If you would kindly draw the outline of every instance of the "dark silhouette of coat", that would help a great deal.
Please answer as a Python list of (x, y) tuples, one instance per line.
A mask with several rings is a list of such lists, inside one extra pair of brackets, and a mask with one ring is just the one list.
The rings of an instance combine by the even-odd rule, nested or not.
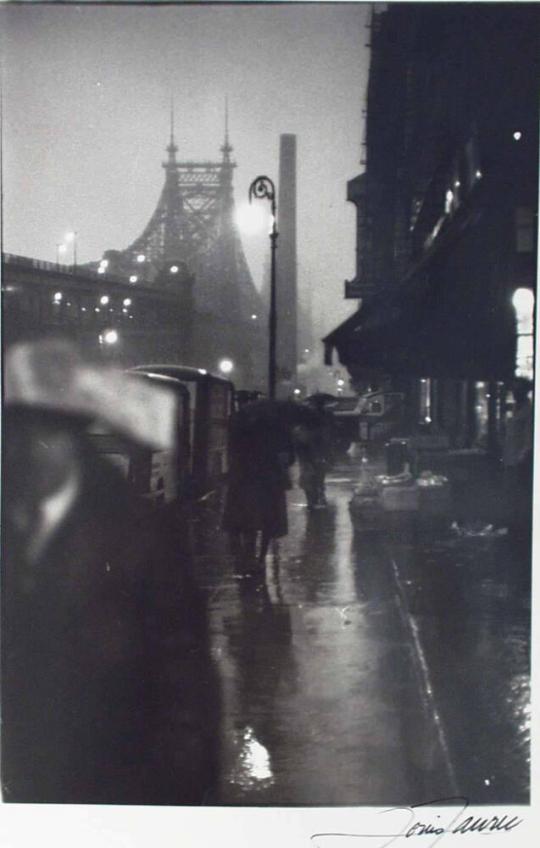
[[(217, 775), (217, 749), (219, 706), (217, 682), (211, 661), (204, 601), (187, 572), (185, 558), (172, 529), (133, 497), (121, 475), (90, 453), (83, 460), (84, 475), (77, 500), (35, 563), (26, 564), (7, 522), (3, 542), (2, 599), (2, 786), (5, 802), (152, 804), (198, 804), (210, 801)], [(10, 489), (4, 491), (4, 518), (8, 512)]]
[(241, 414), (232, 419), (229, 444), (230, 465), (222, 528), (231, 533), (252, 532), (262, 531), (268, 538), (277, 538), (286, 535), (288, 531), (286, 491), (290, 486), (286, 467), (292, 460), (290, 441), (284, 439), (283, 434), (270, 424), (248, 422)]

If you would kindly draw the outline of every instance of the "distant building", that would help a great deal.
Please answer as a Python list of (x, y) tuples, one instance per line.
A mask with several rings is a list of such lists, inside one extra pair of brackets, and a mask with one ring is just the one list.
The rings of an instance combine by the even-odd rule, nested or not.
[(120, 278), (86, 268), (77, 268), (9, 254), (2, 254), (3, 345), (50, 335), (72, 338), (88, 357), (127, 366), (153, 361), (180, 362), (189, 360), (193, 332), (191, 300), (192, 280), (186, 278), (181, 294), (142, 285), (135, 286)]
[(288, 394), (295, 383), (298, 363), (298, 314), (296, 204), (296, 135), (283, 133), (280, 137), (278, 204), (278, 224), (279, 236), (277, 244), (276, 261), (277, 284), (276, 289), (277, 321), (277, 357), (278, 383), (282, 382), (289, 389), (283, 393)]
[(391, 4), (383, 13), (375, 7), (371, 27), (372, 58), (367, 98), (366, 171), (348, 183), (348, 197), (357, 207), (357, 271), (354, 279), (346, 284), (345, 297), (360, 299), (359, 310), (325, 338), (328, 363), (334, 348), (359, 389), (389, 384), (405, 393), (407, 427), (429, 424), (443, 428), (454, 446), (486, 446), (496, 454), (502, 439), (508, 386), (515, 376), (533, 376), (533, 312), (536, 289), (538, 185), (538, 91), (540, 48), (540, 15), (534, 4)]

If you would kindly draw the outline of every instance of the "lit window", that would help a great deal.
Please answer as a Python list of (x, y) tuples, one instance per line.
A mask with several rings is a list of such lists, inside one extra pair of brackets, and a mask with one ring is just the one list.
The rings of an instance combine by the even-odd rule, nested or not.
[(534, 330), (533, 326), (534, 310), (534, 293), (528, 288), (519, 288), (514, 293), (512, 300), (516, 315), (516, 349), (515, 376), (532, 380), (534, 376)]
[(489, 411), (489, 398), (488, 387), (485, 382), (475, 382), (475, 401), (476, 423), (476, 441), (481, 443), (486, 438), (488, 433)]

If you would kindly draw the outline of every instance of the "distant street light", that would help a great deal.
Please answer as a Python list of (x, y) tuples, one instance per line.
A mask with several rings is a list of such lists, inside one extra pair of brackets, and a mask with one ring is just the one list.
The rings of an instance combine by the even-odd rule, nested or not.
[(276, 201), (275, 186), (271, 179), (266, 176), (258, 176), (251, 184), (249, 190), (249, 203), (254, 199), (269, 199), (271, 206), (271, 229), (269, 234), (271, 246), (270, 305), (269, 318), (269, 337), (268, 392), (270, 400), (275, 398), (276, 380), (276, 339), (277, 323), (276, 300), (276, 251), (278, 234), (276, 224)]
[(103, 341), (107, 344), (112, 345), (117, 343), (119, 338), (117, 331), (112, 329), (106, 331), (103, 335)]
[(218, 367), (222, 374), (227, 375), (233, 371), (234, 367), (234, 363), (229, 358), (225, 358), (219, 361)]

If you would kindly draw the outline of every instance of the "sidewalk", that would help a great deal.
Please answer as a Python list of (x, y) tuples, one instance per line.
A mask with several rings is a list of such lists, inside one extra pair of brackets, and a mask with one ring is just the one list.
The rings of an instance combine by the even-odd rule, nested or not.
[[(213, 649), (222, 679), (224, 706), (222, 742), (223, 762), (219, 805), (396, 805), (465, 793), (472, 803), (509, 804), (528, 803), (530, 731), (529, 702), (530, 595), (526, 564), (506, 537), (460, 537), (448, 531), (430, 535), (412, 520), (385, 520), (377, 533), (367, 532), (348, 510), (351, 495), (360, 475), (360, 461), (334, 469), (327, 482), (329, 509), (306, 513), (303, 492), (296, 487), (289, 493), (289, 531), (258, 576), (246, 579), (228, 552), (214, 512), (201, 519), (196, 566), (200, 579), (209, 591)], [(480, 488), (470, 498), (484, 496)]]
[(437, 755), (430, 718), (423, 712), (410, 644), (407, 640), (394, 587), (379, 544), (360, 544), (350, 520), (349, 505), (356, 468), (335, 469), (327, 484), (329, 508), (307, 514), (302, 491), (295, 487), (289, 497), (289, 533), (274, 554), (268, 556), (265, 571), (253, 579), (244, 578), (227, 552), (218, 531), (196, 558), (200, 577), (210, 591), (213, 650), (220, 670), (224, 694), (223, 767), (219, 803), (246, 805), (377, 805), (410, 803), (420, 792), (418, 780), (421, 776), (435, 791), (450, 794)]
[[(428, 670), (423, 680), (440, 727), (458, 789), (475, 803), (520, 804), (529, 802), (530, 730), (530, 555), (503, 531), (505, 506), (492, 480), (484, 476), (469, 480), (465, 499), (463, 489), (454, 492), (454, 505), (445, 529), (429, 534), (413, 521), (389, 522), (383, 535), (387, 559), (406, 613), (419, 662)], [(502, 534), (462, 535), (450, 529), (453, 517), (471, 531), (493, 523)]]

